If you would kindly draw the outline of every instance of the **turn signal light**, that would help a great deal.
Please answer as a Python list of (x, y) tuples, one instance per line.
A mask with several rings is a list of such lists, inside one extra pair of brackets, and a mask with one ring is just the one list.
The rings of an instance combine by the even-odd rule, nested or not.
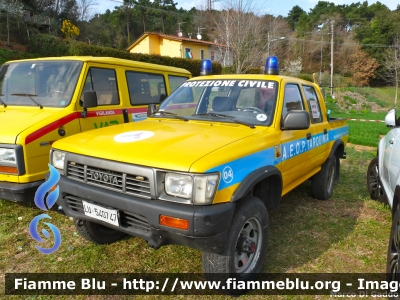
[(159, 224), (165, 226), (180, 229), (184, 230), (188, 230), (189, 226), (189, 221), (184, 219), (181, 219), (163, 215), (160, 215)]
[(0, 173), (5, 173), (18, 174), (18, 170), (17, 167), (16, 167), (0, 166)]

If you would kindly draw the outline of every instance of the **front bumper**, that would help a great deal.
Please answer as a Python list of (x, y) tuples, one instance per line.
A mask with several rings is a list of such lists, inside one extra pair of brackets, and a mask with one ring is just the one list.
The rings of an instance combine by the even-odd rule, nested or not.
[(4, 182), (0, 182), (0, 199), (3, 199), (16, 202), (23, 202), (34, 201), (34, 197), (37, 189), (44, 181), (44, 180), (28, 183), (16, 183)]
[[(225, 249), (227, 235), (235, 209), (236, 203), (226, 203), (204, 206), (194, 206), (158, 200), (149, 200), (118, 193), (71, 180), (62, 175), (59, 182), (60, 194), (56, 204), (61, 206), (64, 213), (68, 216), (101, 224), (140, 238), (146, 239), (151, 247), (157, 248), (164, 245), (173, 244), (183, 245), (206, 252), (217, 253)], [(120, 226), (115, 226), (87, 216), (83, 212), (82, 200), (108, 208), (117, 209), (120, 215)], [(163, 226), (158, 223), (161, 214), (190, 221), (188, 230), (181, 230)]]

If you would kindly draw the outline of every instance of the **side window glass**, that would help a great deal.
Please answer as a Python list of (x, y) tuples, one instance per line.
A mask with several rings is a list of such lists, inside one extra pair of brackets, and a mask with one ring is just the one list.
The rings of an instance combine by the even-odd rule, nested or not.
[(154, 74), (150, 74), (138, 72), (126, 71), (126, 77), (128, 85), (130, 100), (131, 105), (148, 104), (158, 104), (165, 98), (166, 94), (165, 84), (163, 75)]
[(307, 102), (308, 102), (308, 107), (310, 112), (311, 120), (312, 123), (317, 123), (322, 122), (322, 118), (321, 111), (318, 99), (314, 87), (310, 86), (303, 85), (303, 89), (305, 93)]
[(115, 105), (120, 103), (117, 86), (115, 70), (99, 68), (90, 68), (85, 82), (83, 91), (89, 91), (91, 90), (96, 91), (97, 97), (97, 101), (99, 106), (106, 105)]
[(299, 87), (297, 84), (287, 84), (285, 87), (284, 97), (284, 101), (282, 111), (282, 121), (286, 115), (288, 111), (293, 110), (304, 110), (304, 107)]
[(171, 93), (174, 91), (189, 78), (186, 77), (183, 77), (177, 76), (168, 75), (168, 79)]

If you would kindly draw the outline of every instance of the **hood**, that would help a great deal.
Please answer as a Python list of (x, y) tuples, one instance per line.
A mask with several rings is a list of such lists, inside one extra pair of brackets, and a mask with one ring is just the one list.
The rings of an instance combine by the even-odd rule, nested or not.
[(0, 143), (11, 144), (15, 144), (17, 136), (22, 132), (37, 123), (55, 114), (57, 112), (53, 109), (49, 110), (45, 108), (41, 109), (38, 107), (34, 107), (24, 108), (18, 107), (18, 109), (9, 107), (4, 108), (0, 105)]
[(89, 131), (59, 140), (53, 144), (53, 148), (84, 155), (133, 164), (185, 172), (189, 170), (192, 164), (209, 153), (236, 141), (265, 130), (263, 127), (253, 129), (247, 126), (229, 123), (220, 123), (192, 120), (185, 122), (181, 120), (162, 119), (160, 120), (148, 119), (144, 121), (120, 125)]

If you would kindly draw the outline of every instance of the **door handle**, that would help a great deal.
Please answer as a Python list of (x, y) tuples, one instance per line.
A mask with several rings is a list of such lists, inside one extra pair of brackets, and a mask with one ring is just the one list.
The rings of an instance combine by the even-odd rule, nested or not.
[(392, 138), (393, 139), (389, 140), (389, 142), (392, 146), (394, 144), (394, 140), (396, 139)]
[(327, 133), (327, 129), (325, 128), (323, 131), (325, 136)]
[(307, 134), (306, 132), (306, 136), (307, 140), (310, 140), (312, 135), (310, 135), (312, 134), (308, 132)]

